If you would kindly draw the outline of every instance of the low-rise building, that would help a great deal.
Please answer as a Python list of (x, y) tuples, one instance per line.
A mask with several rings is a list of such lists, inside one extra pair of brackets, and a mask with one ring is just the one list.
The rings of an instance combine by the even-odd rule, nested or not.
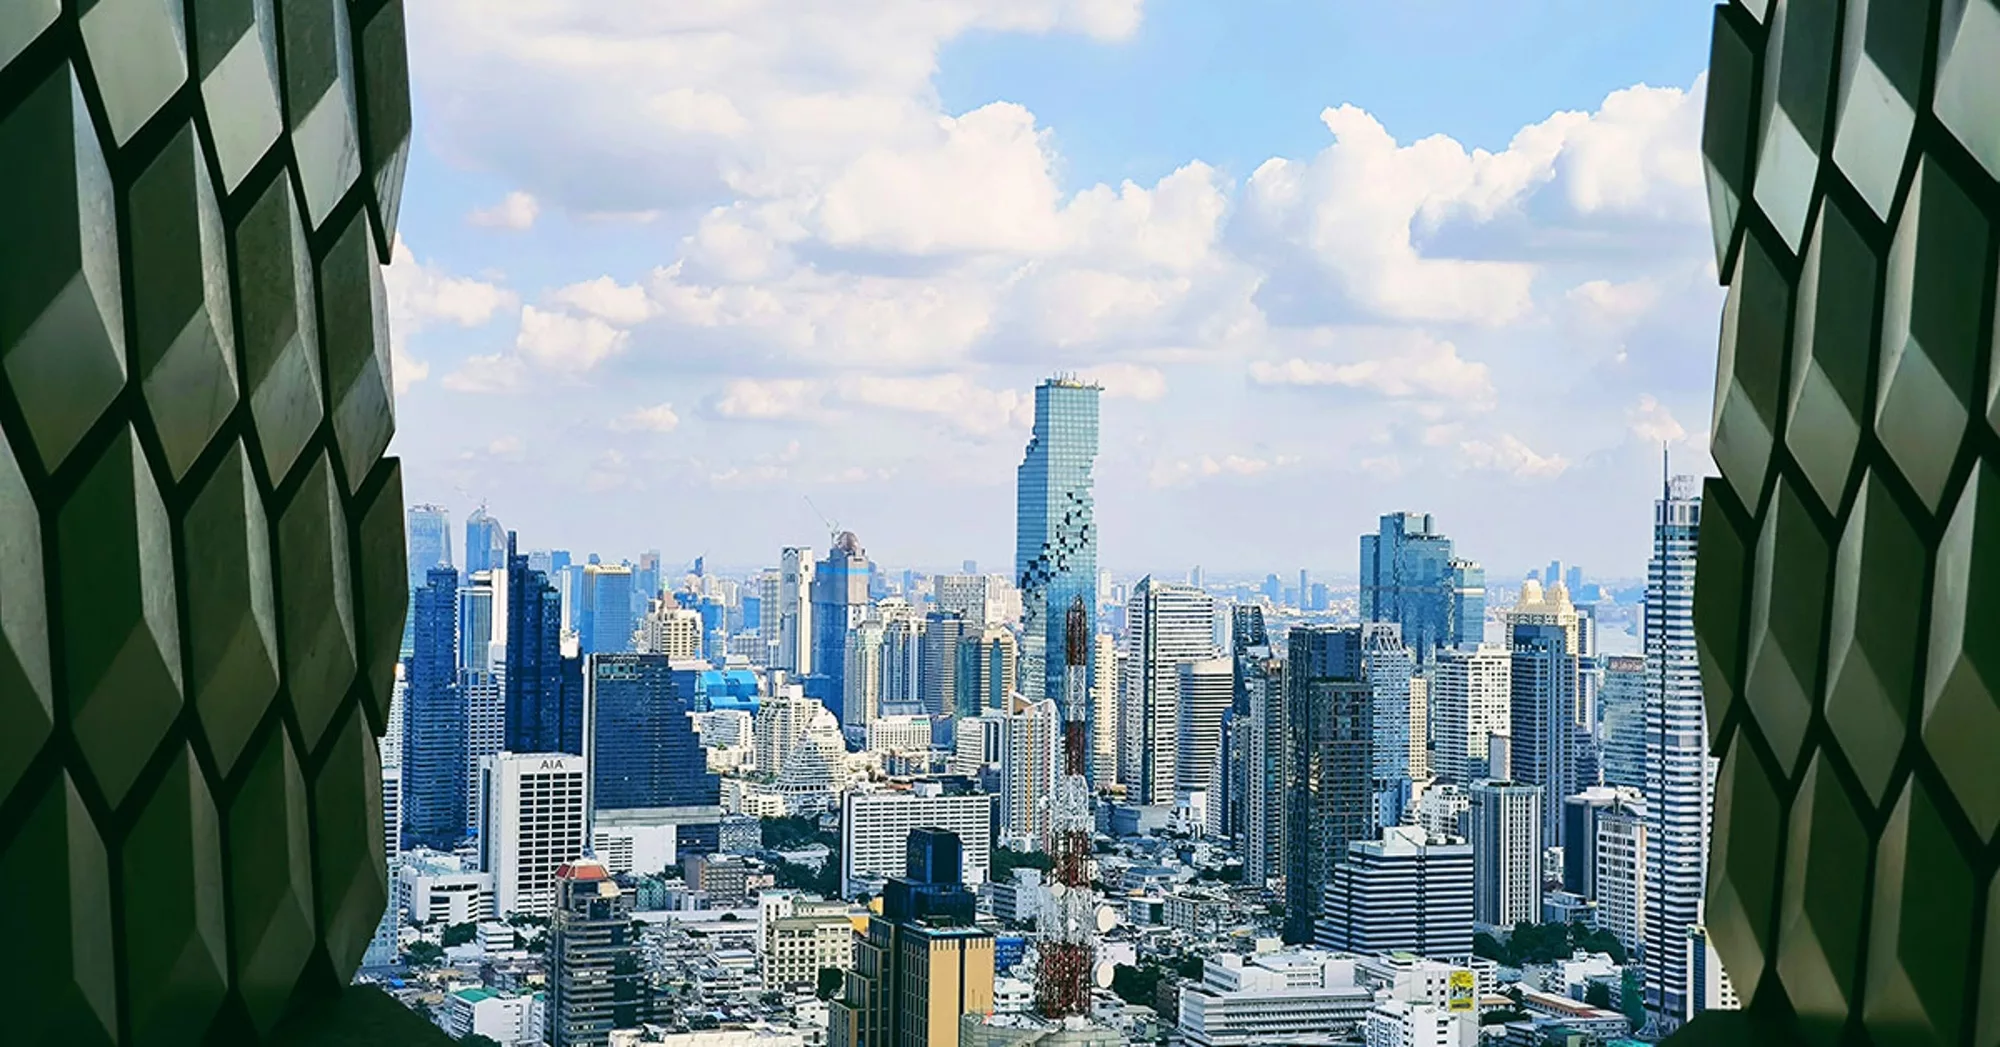
[(1178, 1029), (1185, 1042), (1196, 1047), (1276, 1047), (1332, 1043), (1364, 1023), (1375, 1002), (1375, 990), (1357, 982), (1355, 958), (1321, 950), (1296, 950), (1245, 957), (1222, 953), (1205, 961), (1202, 982), (1185, 986), (1178, 999)]

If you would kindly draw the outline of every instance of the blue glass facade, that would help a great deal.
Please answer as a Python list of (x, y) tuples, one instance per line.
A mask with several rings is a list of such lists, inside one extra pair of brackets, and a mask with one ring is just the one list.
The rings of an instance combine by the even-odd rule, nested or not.
[(627, 569), (586, 569), (583, 578), (583, 593), (576, 624), (580, 651), (585, 654), (624, 652), (630, 650), (635, 621), (633, 610), (634, 592), (633, 574)]
[(672, 675), (676, 691), (695, 713), (716, 710), (739, 710), (755, 713), (759, 707), (760, 686), (757, 671), (750, 669), (716, 669), (703, 666), (675, 668)]
[(1365, 622), (1392, 622), (1401, 625), (1404, 640), (1424, 663), (1431, 661), (1437, 648), (1479, 644), (1483, 637), (1485, 604), (1483, 568), (1475, 562), (1454, 557), (1452, 539), (1436, 531), (1430, 514), (1394, 513), (1381, 516), (1378, 533), (1360, 537), (1360, 618)]
[(592, 756), (589, 767), (593, 785), (593, 805), (598, 810), (713, 805), (719, 802), (719, 777), (707, 771), (705, 755), (688, 714), (689, 705), (675, 686), (675, 675), (666, 656), (645, 654), (600, 654), (589, 656), (586, 669)]
[(868, 605), (873, 568), (852, 532), (841, 533), (826, 558), (816, 564), (810, 588), (812, 627), (810, 655), (811, 675), (805, 680), (806, 694), (826, 705), (838, 717), (844, 713), (845, 671), (848, 630), (859, 621)]
[(416, 505), (407, 510), (407, 551), (409, 586), (413, 591), (427, 585), (427, 573), (433, 568), (453, 566), (448, 513), (441, 507), (433, 505)]
[(564, 687), (566, 674), (560, 651), (561, 600), (542, 572), (529, 569), (526, 556), (517, 554), (514, 537), (510, 532), (506, 544), (507, 615), (505, 705), (505, 748), (516, 753), (568, 752), (581, 754), (581, 721), (580, 686)]
[(1097, 533), (1094, 521), (1093, 468), (1099, 442), (1100, 386), (1057, 377), (1040, 383), (1035, 390), (1035, 418), (1031, 436), (1017, 474), (1017, 522), (1016, 577), (1023, 601), (1022, 693), (1063, 702), (1066, 611), (1079, 596), (1094, 636), (1097, 610)]
[(403, 847), (452, 848), (467, 834), (467, 719), (463, 696), (456, 687), (457, 667), (456, 634), (458, 573), (448, 566), (426, 571), (426, 584), (413, 591), (412, 653), (405, 665), (407, 688), (404, 711), (402, 789)]
[(466, 519), (465, 572), (467, 576), (480, 571), (507, 566), (506, 557), (511, 554), (510, 538), (498, 520), (491, 517), (482, 506)]

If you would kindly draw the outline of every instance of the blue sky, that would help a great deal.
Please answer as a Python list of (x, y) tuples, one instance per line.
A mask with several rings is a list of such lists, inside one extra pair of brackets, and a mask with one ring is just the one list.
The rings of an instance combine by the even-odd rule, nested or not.
[(1055, 369), (1086, 371), (1107, 383), (1098, 490), (1103, 562), (1117, 570), (1352, 568), (1357, 535), (1385, 510), (1425, 508), (1499, 576), (1559, 556), (1606, 574), (1630, 574), (1642, 563), (1660, 440), (1702, 471), (1718, 305), (1695, 150), (1709, 14), (1690, 4), (1110, 0), (868, 0), (660, 5), (649, 1), (435, 0), (411, 9), (418, 127), (392, 284), (407, 495), (465, 512), (482, 499), (530, 545), (759, 564), (783, 544), (823, 540), (807, 493), (891, 565), (1005, 564), (1011, 549), (1011, 484), (1034, 379)]

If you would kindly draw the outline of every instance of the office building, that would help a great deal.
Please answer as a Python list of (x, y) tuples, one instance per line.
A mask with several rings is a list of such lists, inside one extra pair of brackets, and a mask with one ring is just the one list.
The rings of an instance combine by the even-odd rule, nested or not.
[[(853, 967), (856, 931), (847, 903), (798, 896), (792, 893), (767, 891), (759, 895), (761, 973), (766, 991), (790, 992), (815, 988), (820, 970), (831, 968), (845, 972)], [(767, 915), (763, 902), (766, 895), (777, 895), (783, 902)]]
[(1414, 736), (1421, 739), (1424, 728), (1423, 716), (1411, 716), (1412, 690), (1422, 691), (1424, 684), (1414, 682), (1416, 670), (1415, 652), (1404, 644), (1397, 623), (1372, 623), (1364, 629), (1365, 656), (1371, 692), (1370, 718), (1374, 729), (1371, 745), (1373, 786), (1377, 794), (1377, 827), (1400, 823), (1413, 776), (1411, 755)]
[(691, 893), (703, 899), (707, 907), (715, 909), (734, 909), (746, 905), (750, 899), (751, 866), (749, 860), (740, 855), (692, 853), (681, 857), (680, 864), (684, 882)]
[(869, 722), (866, 731), (866, 747), (868, 751), (886, 753), (921, 753), (930, 750), (933, 744), (932, 722), (928, 716), (879, 716)]
[(581, 608), (575, 623), (580, 655), (631, 651), (635, 627), (633, 574), (630, 565), (588, 564), (583, 569)]
[(1475, 782), (1469, 790), (1468, 826), (1474, 861), (1475, 897), (1475, 922), (1478, 927), (1510, 931), (1518, 922), (1540, 923), (1542, 895), (1542, 789), (1538, 786), (1499, 781)]
[(1176, 1024), (1181, 1041), (1193, 1047), (1257, 1047), (1293, 1043), (1336, 1043), (1363, 1024), (1375, 1002), (1376, 989), (1357, 980), (1357, 959), (1320, 950), (1309, 949), (1242, 956), (1227, 952), (1205, 958), (1201, 981), (1182, 987)]
[(1002, 624), (1003, 616), (999, 588), (1002, 580), (992, 575), (968, 574), (940, 574), (933, 578), (935, 604), (938, 612), (961, 615), (973, 632), (981, 632), (989, 626)]
[(1295, 626), (1288, 636), (1289, 656), (1285, 672), (1287, 751), (1290, 765), (1284, 791), (1288, 804), (1286, 839), (1286, 940), (1297, 943), (1310, 940), (1334, 866), (1346, 858), (1349, 843), (1373, 838), (1371, 686), (1367, 678), (1363, 627)]
[(391, 907), (400, 911), (411, 926), (439, 925), (448, 926), (494, 919), (497, 915), (493, 874), (470, 868), (457, 856), (429, 850), (406, 851), (397, 869), (391, 892)]
[[(1495, 645), (1484, 645), (1439, 651), (1428, 675), (1432, 774), (1438, 779), (1463, 786), (1492, 774), (1488, 750), (1489, 739), (1496, 733), (1505, 733), (1510, 727), (1511, 656), (1505, 647)], [(1504, 764), (1496, 769), (1502, 777), (1509, 772)]]
[(954, 737), (954, 750), (951, 768), (953, 774), (978, 778), (989, 769), (998, 772), (1005, 757), (1006, 726), (1004, 717), (997, 712), (957, 721)]
[(767, 665), (802, 679), (812, 671), (812, 588), (814, 568), (811, 548), (787, 547), (781, 551), (780, 566), (770, 577), (771, 581), (762, 601), (760, 635), (768, 646)]
[(1089, 718), (1090, 746), (1089, 781), (1094, 789), (1108, 788), (1118, 782), (1119, 712), (1120, 683), (1123, 677), (1120, 662), (1121, 656), (1114, 638), (1106, 632), (1093, 636)]
[(1324, 896), (1315, 938), (1321, 947), (1353, 953), (1384, 955), (1401, 951), (1437, 958), (1471, 955), (1474, 925), (1474, 849), (1460, 838), (1432, 838), (1416, 826), (1391, 826), (1376, 840), (1356, 841), (1350, 845), (1347, 860), (1336, 866)]
[(960, 1018), (994, 1010), (995, 942), (992, 934), (974, 926), (974, 897), (959, 874), (963, 863), (958, 837), (946, 830), (921, 829), (907, 834), (899, 864), (908, 870), (886, 881), (881, 916), (869, 919), (866, 931), (855, 940), (853, 965), (844, 982), (842, 997), (830, 1009), (828, 1044), (832, 1047), (960, 1047)]
[(1030, 700), (1018, 695), (1010, 700), (1011, 708), (1004, 717), (1001, 774), (1001, 812), (1004, 842), (1018, 850), (1041, 850), (1048, 837), (1056, 787), (1062, 763), (1062, 718), (1057, 704), (1048, 700)]
[(959, 648), (968, 631), (967, 619), (959, 612), (931, 611), (925, 615), (922, 633), (919, 639), (919, 687), (920, 703), (928, 715), (942, 720), (959, 716), (958, 683)]
[[(1709, 754), (1706, 714), (1693, 620), (1696, 556), (1702, 509), (1697, 477), (1674, 477), (1655, 506), (1653, 554), (1649, 563), (1644, 625), (1646, 774), (1644, 801), (1654, 825), (1648, 841), (1646, 974), (1648, 1002), (1656, 1014), (1669, 1020), (1691, 1012), (1686, 936), (1702, 920), (1716, 762)], [(1882, 608), (1879, 613), (1915, 613), (1911, 608)]]
[(1285, 842), (1289, 814), (1287, 785), (1292, 769), (1287, 757), (1286, 693), (1284, 683), (1284, 662), (1267, 646), (1251, 648), (1238, 661), (1239, 685), (1244, 687), (1247, 706), (1241, 762), (1244, 768), (1242, 841), (1239, 845), (1247, 883), (1260, 885), (1285, 874), (1286, 849)]
[(1480, 1027), (1475, 1010), (1457, 1011), (1433, 1003), (1413, 1002), (1391, 997), (1378, 1003), (1368, 1015), (1365, 1034), (1365, 1047), (1477, 1047), (1480, 1041)]
[(1179, 720), (1178, 691), (1180, 664), (1211, 659), (1217, 654), (1213, 636), (1214, 600), (1208, 593), (1185, 585), (1158, 582), (1149, 576), (1139, 582), (1127, 607), (1127, 675), (1125, 701), (1121, 716), (1123, 736), (1120, 777), (1137, 803), (1171, 806), (1175, 801)]
[(1635, 810), (1641, 802), (1637, 790), (1623, 790), (1600, 786), (1586, 789), (1563, 800), (1564, 831), (1561, 846), (1563, 854), (1563, 890), (1586, 900), (1595, 900), (1597, 896), (1596, 873), (1601, 819), (1617, 812)]
[(585, 764), (591, 773), (587, 807), (594, 812), (718, 806), (719, 778), (707, 770), (706, 757), (685, 703), (677, 692), (669, 658), (655, 654), (608, 653), (590, 655), (586, 661), (584, 710)]
[(453, 566), (452, 548), (448, 510), (436, 505), (424, 504), (410, 506), (406, 512), (406, 553), (408, 564), (409, 586), (413, 591), (427, 584), (428, 573), (432, 568)]
[(506, 535), (504, 585), (505, 614), (504, 673), (505, 747), (512, 752), (546, 752), (581, 753), (582, 727), (580, 664), (575, 670), (574, 688), (567, 687), (561, 649), (562, 613), (560, 596), (543, 572), (529, 569), (526, 556), (518, 553), (513, 533)]
[(1596, 821), (1596, 848), (1593, 880), (1599, 928), (1615, 935), (1630, 956), (1642, 957), (1646, 947), (1648, 922), (1647, 881), (1650, 865), (1651, 820), (1641, 807), (1621, 806), (1600, 814)]
[(468, 576), (486, 570), (507, 567), (508, 546), (507, 533), (498, 520), (489, 515), (484, 504), (467, 517), (465, 525), (466, 535), (464, 573)]
[(1067, 609), (1080, 597), (1090, 633), (1096, 631), (1097, 531), (1095, 525), (1092, 469), (1098, 448), (1100, 386), (1065, 376), (1042, 381), (1035, 389), (1035, 416), (1030, 439), (1017, 472), (1017, 537), (1015, 575), (1022, 597), (1022, 692), (1062, 703), (1066, 666), (1065, 635)]
[(412, 654), (405, 667), (407, 684), (401, 743), (403, 846), (448, 849), (466, 837), (468, 801), (467, 724), (464, 697), (457, 687), (456, 642), (457, 572), (449, 567), (433, 567), (426, 572), (426, 584), (412, 593)]
[(483, 758), (505, 749), (505, 701), (502, 672), (460, 670), (458, 688), (464, 708), (466, 728), (466, 825), (476, 825), (478, 818), (478, 774)]
[(1684, 1009), (1679, 1016), (1682, 1021), (1690, 1021), (1707, 1010), (1741, 1010), (1742, 1003), (1705, 927), (1698, 924), (1689, 926), (1685, 936), (1685, 949), (1682, 963), (1686, 973), (1684, 987), (1679, 995), (1684, 1002)]
[(1585, 723), (1579, 688), (1579, 618), (1562, 585), (1545, 592), (1536, 579), (1528, 578), (1516, 605), (1506, 615), (1510, 649), (1510, 775), (1512, 781), (1542, 786), (1543, 805), (1542, 838), (1554, 846), (1563, 842), (1562, 799), (1597, 784), (1593, 725)]
[(1235, 698), (1234, 660), (1227, 656), (1179, 663), (1176, 687), (1176, 796), (1181, 799), (1204, 792), (1208, 799), (1204, 830), (1210, 837), (1221, 837), (1224, 827), (1224, 800), (1227, 792), (1224, 776), (1223, 724)]
[(842, 658), (844, 679), (839, 697), (840, 722), (865, 734), (865, 728), (882, 713), (883, 697), (885, 638), (884, 622), (873, 608), (864, 609), (862, 620), (847, 630)]
[(549, 927), (545, 1041), (549, 1047), (604, 1047), (615, 1029), (634, 1028), (647, 1017), (647, 985), (638, 954), (638, 932), (631, 918), (632, 900), (597, 861), (581, 860), (563, 863), (553, 872), (553, 912)]
[(838, 533), (827, 555), (815, 568), (809, 587), (811, 606), (811, 634), (810, 671), (801, 670), (808, 696), (819, 700), (838, 716), (844, 715), (843, 702), (846, 691), (846, 658), (849, 630), (861, 624), (869, 602), (873, 568), (853, 532)]
[(913, 829), (936, 828), (955, 832), (961, 842), (965, 881), (976, 886), (987, 879), (992, 849), (992, 827), (996, 819), (998, 796), (977, 792), (950, 779), (917, 781), (908, 791), (846, 793), (842, 799), (841, 894), (852, 898), (861, 883), (905, 875), (905, 844)]
[(957, 717), (965, 717), (1006, 711), (1008, 698), (1018, 692), (1017, 665), (1017, 644), (1012, 632), (1004, 627), (990, 626), (976, 637), (968, 634), (960, 641), (956, 680)]
[(776, 775), (782, 771), (792, 749), (800, 743), (824, 707), (804, 696), (799, 686), (786, 684), (760, 702), (756, 714), (754, 726), (755, 766), (760, 773)]
[(700, 612), (682, 607), (672, 601), (656, 599), (651, 601), (648, 612), (641, 621), (636, 634), (636, 649), (641, 653), (664, 655), (672, 660), (694, 660), (703, 658), (705, 626)]
[(1360, 612), (1363, 622), (1392, 622), (1401, 626), (1403, 639), (1423, 662), (1429, 662), (1439, 649), (1480, 643), (1483, 635), (1485, 607), (1484, 572), (1476, 563), (1454, 557), (1452, 540), (1436, 530), (1431, 515), (1405, 512), (1381, 516), (1378, 532), (1360, 537)]
[(1599, 698), (1600, 711), (1599, 728), (1602, 779), (1606, 786), (1644, 790), (1647, 766), (1645, 717), (1647, 677), (1644, 657), (1615, 655), (1604, 659), (1602, 687)]
[(501, 752), (482, 761), (479, 838), (480, 868), (493, 875), (496, 913), (547, 916), (556, 903), (555, 874), (557, 868), (582, 856), (586, 851), (585, 770), (583, 757), (561, 753), (523, 754)]

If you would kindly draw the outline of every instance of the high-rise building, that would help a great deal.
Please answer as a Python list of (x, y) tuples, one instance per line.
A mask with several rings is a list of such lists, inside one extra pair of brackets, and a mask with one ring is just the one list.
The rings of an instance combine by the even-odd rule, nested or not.
[(1439, 648), (1479, 644), (1484, 628), (1484, 571), (1474, 562), (1453, 557), (1453, 541), (1436, 530), (1431, 515), (1404, 512), (1382, 515), (1377, 533), (1360, 537), (1360, 612), (1363, 622), (1394, 622), (1402, 626), (1404, 641), (1427, 663)]
[(1302, 624), (1291, 629), (1285, 677), (1288, 773), (1284, 788), (1287, 801), (1285, 939), (1294, 943), (1311, 940), (1325, 889), (1335, 865), (1346, 858), (1349, 843), (1373, 837), (1371, 686), (1367, 677), (1363, 629)]
[(1097, 607), (1097, 530), (1095, 526), (1092, 470), (1098, 447), (1100, 386), (1064, 376), (1043, 381), (1035, 390), (1035, 416), (1031, 437), (1017, 473), (1017, 541), (1014, 571), (1023, 601), (1022, 690), (1028, 695), (1062, 702), (1066, 666), (1065, 635), (1067, 610), (1080, 596), (1093, 634)]
[(1205, 833), (1213, 837), (1223, 833), (1225, 788), (1223, 756), (1223, 723), (1235, 698), (1234, 659), (1226, 656), (1179, 663), (1176, 690), (1176, 795), (1181, 799), (1202, 791), (1207, 797)]
[(626, 652), (631, 650), (635, 628), (633, 572), (629, 565), (590, 564), (584, 567), (581, 614), (577, 616), (576, 626), (579, 654)]
[(1093, 788), (1102, 789), (1118, 783), (1119, 707), (1120, 657), (1114, 637), (1107, 633), (1098, 633), (1093, 637), (1090, 695), (1089, 723), (1091, 754), (1089, 781)]
[(908, 713), (921, 704), (922, 639), (924, 619), (907, 599), (889, 598), (880, 602), (875, 609), (881, 620), (883, 629), (882, 642), (880, 700), (883, 706), (896, 709), (900, 713)]
[(844, 972), (853, 966), (855, 931), (847, 903), (800, 896), (795, 892), (765, 890), (758, 895), (760, 927), (759, 944), (763, 983), (767, 990), (788, 991), (815, 989), (820, 971), (830, 968)]
[(1543, 839), (1553, 846), (1563, 841), (1562, 799), (1597, 784), (1593, 724), (1585, 723), (1579, 676), (1579, 618), (1562, 584), (1546, 591), (1532, 577), (1524, 583), (1520, 599), (1507, 615), (1510, 650), (1510, 779), (1543, 787)]
[(950, 831), (924, 827), (907, 833), (899, 866), (905, 868), (884, 885), (882, 915), (869, 920), (867, 930), (855, 939), (854, 964), (844, 982), (842, 997), (830, 1008), (829, 1047), (960, 1047), (960, 1020), (964, 1015), (992, 1012), (994, 991), (994, 939), (991, 933), (974, 927), (974, 897), (961, 878), (960, 840)]
[(1347, 860), (1336, 866), (1324, 894), (1316, 942), (1323, 947), (1358, 954), (1383, 955), (1403, 951), (1434, 958), (1463, 957), (1472, 953), (1474, 922), (1474, 848), (1460, 839), (1434, 839), (1416, 826), (1391, 826), (1382, 831), (1381, 839), (1356, 841), (1349, 845)]
[(1600, 692), (1600, 712), (1599, 727), (1602, 777), (1605, 785), (1643, 790), (1645, 786), (1646, 758), (1646, 681), (1645, 659), (1640, 656), (1611, 656), (1604, 660), (1603, 686)]
[(968, 629), (964, 615), (958, 612), (932, 611), (925, 615), (923, 630), (919, 640), (919, 674), (918, 685), (921, 704), (927, 714), (935, 718), (956, 717), (959, 711), (957, 675), (960, 643)]
[(544, 1041), (551, 1047), (604, 1047), (614, 1029), (635, 1027), (647, 1017), (647, 983), (638, 953), (638, 932), (631, 916), (633, 904), (602, 864), (589, 859), (562, 863), (554, 872), (553, 912), (549, 927), (548, 954), (550, 968), (546, 992)]
[(861, 624), (869, 603), (873, 568), (853, 532), (837, 534), (826, 558), (818, 563), (809, 586), (811, 605), (811, 636), (810, 673), (803, 672), (808, 696), (816, 698), (840, 716), (845, 715), (846, 657), (849, 630)]
[(998, 594), (993, 590), (998, 579), (992, 576), (976, 574), (939, 574), (933, 580), (936, 609), (945, 612), (956, 612), (962, 615), (973, 631), (983, 631), (987, 626), (999, 624)]
[(518, 554), (513, 533), (508, 533), (505, 546), (505, 658), (504, 689), (506, 749), (515, 752), (581, 752), (581, 687), (577, 688), (575, 708), (566, 703), (563, 660), (561, 652), (561, 600), (542, 572), (528, 569), (526, 556)]
[(666, 600), (654, 600), (637, 630), (638, 652), (663, 655), (672, 660), (695, 660), (703, 657), (704, 622), (701, 614)]
[(865, 793), (850, 791), (842, 797), (841, 895), (852, 898), (860, 881), (905, 876), (905, 842), (917, 828), (939, 828), (956, 833), (961, 844), (965, 879), (974, 885), (986, 881), (992, 846), (992, 827), (997, 817), (997, 795), (982, 793), (946, 780), (920, 780), (907, 791)]
[[(1645, 804), (1654, 824), (1648, 841), (1646, 983), (1648, 1004), (1668, 1025), (1690, 1013), (1686, 940), (1690, 928), (1702, 923), (1715, 763), (1709, 754), (1706, 716), (1693, 622), (1696, 556), (1702, 511), (1697, 478), (1674, 477), (1655, 506), (1653, 554), (1649, 563), (1643, 639), (1646, 679), (1645, 723), (1646, 755)], [(1879, 613), (1915, 613), (1909, 608), (1882, 608)]]
[(515, 913), (547, 917), (556, 904), (555, 873), (560, 866), (578, 859), (586, 852), (586, 764), (581, 756), (559, 753), (520, 754), (504, 752), (484, 758), (481, 768), (479, 843), (481, 870), (494, 876), (495, 907), (499, 915)]
[(1470, 806), (1467, 817), (1474, 858), (1475, 898), (1475, 922), (1480, 927), (1510, 931), (1520, 922), (1537, 923), (1541, 922), (1543, 814), (1542, 790), (1539, 786), (1501, 781), (1479, 781), (1469, 788)]
[(960, 717), (975, 716), (990, 712), (1004, 712), (1008, 707), (1008, 698), (1019, 690), (1016, 669), (1018, 662), (1017, 645), (1012, 632), (1004, 627), (990, 626), (976, 637), (968, 635), (961, 639), (955, 679), (957, 707), (956, 715)]
[(464, 571), (467, 576), (490, 569), (507, 567), (508, 547), (507, 533), (498, 520), (489, 515), (483, 504), (466, 518), (465, 566)]
[(678, 695), (668, 657), (650, 654), (593, 654), (586, 659), (584, 711), (585, 765), (590, 771), (589, 808), (592, 812), (710, 806), (719, 804), (719, 778), (707, 770), (706, 757), (682, 697)]
[(413, 652), (405, 667), (407, 690), (402, 742), (403, 846), (449, 849), (465, 837), (467, 826), (468, 743), (465, 699), (457, 684), (457, 571), (447, 566), (428, 569), (425, 585), (413, 591)]
[(1650, 820), (1642, 807), (1620, 805), (1597, 816), (1593, 880), (1599, 928), (1614, 934), (1630, 956), (1643, 957), (1647, 938), (1648, 912), (1646, 879), (1649, 869)]
[(1413, 725), (1410, 711), (1412, 682), (1416, 669), (1415, 652), (1403, 643), (1398, 625), (1381, 623), (1365, 631), (1370, 684), (1372, 689), (1373, 763), (1372, 775), (1379, 785), (1412, 778), (1411, 756), (1412, 730), (1423, 731), (1421, 723)]
[(842, 656), (844, 679), (840, 696), (841, 723), (863, 732), (882, 712), (883, 661), (885, 642), (884, 624), (879, 615), (869, 608), (861, 621), (848, 630)]
[(1291, 768), (1287, 758), (1286, 693), (1284, 685), (1284, 662), (1267, 646), (1249, 648), (1238, 661), (1238, 683), (1244, 687), (1247, 710), (1241, 759), (1244, 765), (1242, 842), (1240, 846), (1246, 883), (1264, 885), (1285, 873), (1288, 803), (1287, 784)]
[[(1429, 676), (1431, 771), (1439, 780), (1464, 785), (1490, 775), (1488, 745), (1491, 735), (1508, 731), (1510, 716), (1511, 655), (1499, 645), (1481, 645), (1439, 651)], [(1504, 777), (1506, 767), (1496, 769)]]
[(448, 511), (438, 505), (425, 504), (411, 506), (406, 510), (407, 557), (410, 589), (415, 590), (426, 586), (428, 573), (432, 568), (453, 566), (453, 562)]
[(1213, 598), (1205, 592), (1185, 585), (1162, 583), (1148, 576), (1139, 582), (1127, 607), (1127, 683), (1121, 718), (1123, 736), (1120, 777), (1137, 803), (1170, 806), (1175, 800), (1177, 763), (1179, 666), (1184, 663), (1208, 659), (1215, 655)]
[(753, 731), (756, 769), (763, 774), (776, 775), (781, 772), (791, 751), (810, 728), (816, 712), (824, 707), (806, 697), (797, 685), (786, 684), (759, 702)]
[(765, 600), (761, 613), (765, 624), (763, 634), (770, 647), (769, 666), (787, 671), (796, 678), (804, 679), (812, 670), (812, 589), (814, 566), (811, 549), (806, 547), (787, 547), (782, 550), (774, 590)]
[(1003, 822), (1003, 841), (1017, 850), (1040, 850), (1048, 835), (1058, 777), (1062, 767), (1062, 720), (1057, 704), (1046, 699), (1033, 700), (1017, 695), (1009, 700), (1011, 708), (1002, 719), (1003, 729), (1001, 780), (1001, 815)]

